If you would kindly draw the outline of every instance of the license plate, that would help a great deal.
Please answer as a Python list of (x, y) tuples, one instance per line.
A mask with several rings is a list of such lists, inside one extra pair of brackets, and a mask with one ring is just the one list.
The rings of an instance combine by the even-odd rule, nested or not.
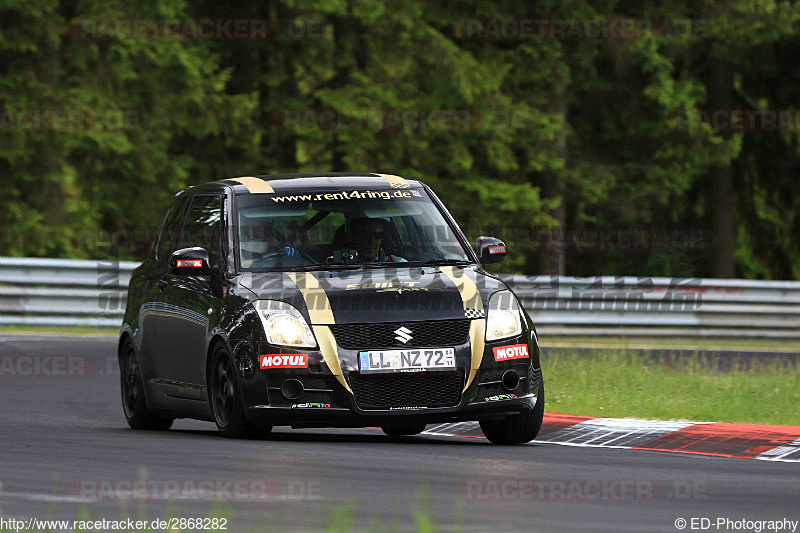
[(436, 348), (422, 349), (396, 350), (364, 351), (359, 352), (360, 369), (361, 373), (402, 372), (413, 372), (431, 370), (455, 370), (455, 357), (454, 348)]

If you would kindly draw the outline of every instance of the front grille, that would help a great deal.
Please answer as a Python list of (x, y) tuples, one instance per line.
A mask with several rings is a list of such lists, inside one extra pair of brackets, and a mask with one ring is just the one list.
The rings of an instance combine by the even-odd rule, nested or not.
[[(370, 324), (352, 324), (332, 325), (331, 329), (340, 347), (348, 349), (402, 347), (421, 347), (454, 346), (465, 344), (468, 340), (470, 320), (448, 320), (446, 321), (412, 322), (378, 323)], [(402, 327), (408, 328), (411, 339), (405, 343), (395, 338), (399, 335), (395, 331)]]
[(459, 404), (463, 384), (463, 378), (461, 374), (448, 374), (441, 375), (420, 374), (410, 375), (386, 375), (364, 376), (351, 374), (351, 382), (356, 402), (361, 409), (388, 409), (394, 407), (451, 407)]

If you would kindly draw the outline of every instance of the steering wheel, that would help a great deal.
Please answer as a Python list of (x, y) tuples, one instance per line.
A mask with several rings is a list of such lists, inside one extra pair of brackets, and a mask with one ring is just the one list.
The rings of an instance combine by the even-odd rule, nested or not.
[(265, 264), (261, 264), (267, 262), (267, 260), (274, 259), (277, 257), (285, 257), (283, 252), (266, 252), (259, 255), (257, 259), (253, 260), (249, 268), (258, 268), (263, 267), (268, 265)]
[[(258, 268), (275, 265), (268, 264), (270, 260), (274, 260), (279, 257), (283, 258), (287, 256), (281, 251), (272, 251), (270, 252), (265, 252), (252, 262), (249, 268)], [(312, 263), (317, 262), (305, 252), (299, 249), (300, 257)], [(291, 259), (297, 259), (296, 257)]]

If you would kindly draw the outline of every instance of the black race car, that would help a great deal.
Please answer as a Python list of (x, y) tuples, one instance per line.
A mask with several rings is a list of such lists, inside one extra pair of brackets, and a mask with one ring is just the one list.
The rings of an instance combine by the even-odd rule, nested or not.
[(119, 344), (123, 408), (130, 427), (141, 429), (168, 429), (176, 417), (214, 421), (224, 437), (264, 436), (275, 425), (298, 427), (351, 427), (380, 426), (389, 436), (421, 433), (428, 423), (476, 420), (493, 443), (526, 443), (537, 436), (543, 419), (544, 395), (537, 337), (533, 323), (508, 287), (480, 265), (503, 260), (507, 249), (501, 240), (480, 236), (473, 249), (443, 204), (423, 182), (382, 174), (310, 174), (234, 178), (191, 187), (176, 194), (149, 257), (132, 275)]

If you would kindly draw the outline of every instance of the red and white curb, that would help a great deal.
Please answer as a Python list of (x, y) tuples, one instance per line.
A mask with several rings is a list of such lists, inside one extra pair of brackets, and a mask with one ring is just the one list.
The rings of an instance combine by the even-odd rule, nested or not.
[[(723, 423), (658, 421), (633, 419), (596, 418), (554, 414), (546, 414), (539, 436), (532, 444), (541, 443), (576, 446), (664, 451), (668, 452), (785, 462), (800, 462), (800, 427)], [(422, 434), (443, 437), (461, 437), (484, 438), (476, 421), (430, 425)]]

